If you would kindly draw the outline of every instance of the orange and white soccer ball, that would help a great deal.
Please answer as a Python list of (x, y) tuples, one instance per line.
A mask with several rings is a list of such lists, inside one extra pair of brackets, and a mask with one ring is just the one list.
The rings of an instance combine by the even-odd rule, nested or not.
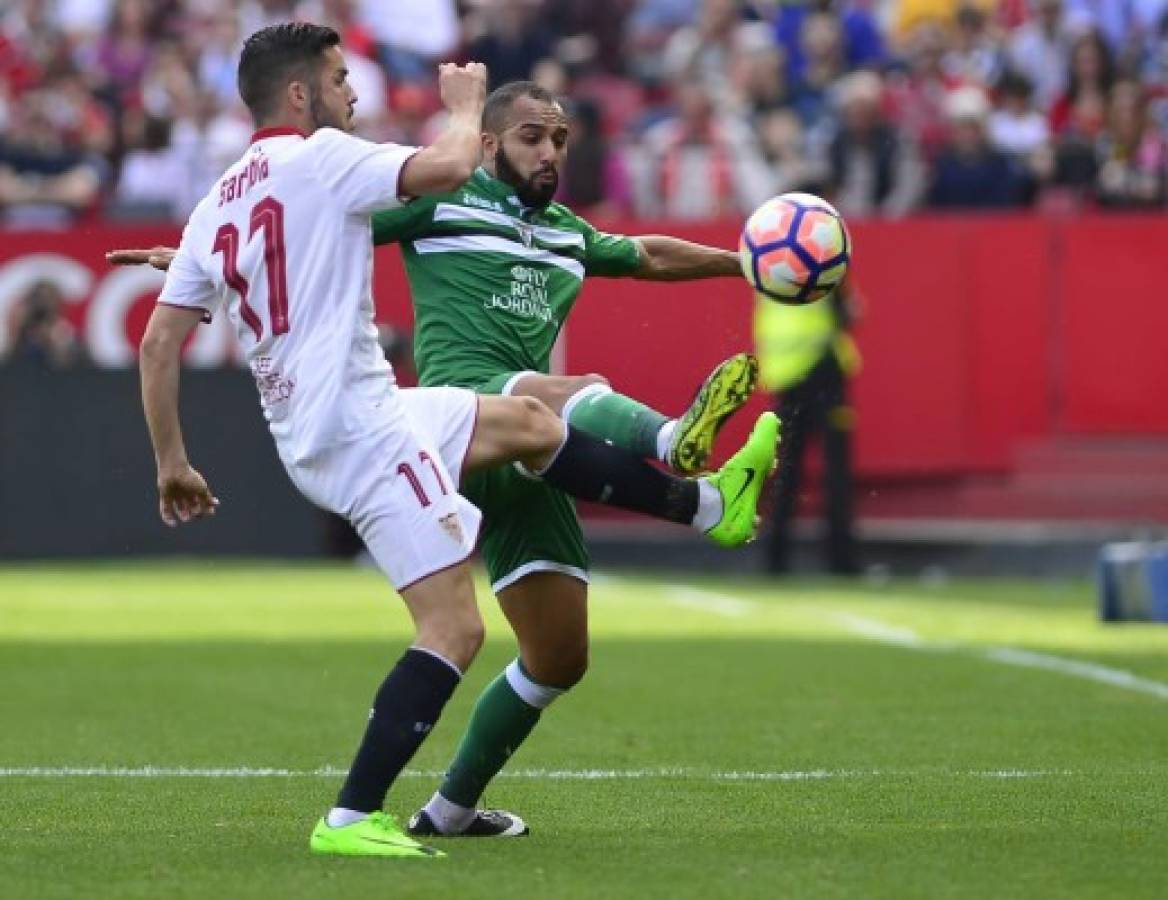
[(781, 303), (802, 304), (813, 302), (827, 295), (842, 281), (848, 270), (851, 254), (851, 241), (842, 218), (836, 209), (823, 199), (807, 193), (786, 193), (766, 201), (750, 216), (744, 226), (739, 243), (739, 256), (744, 275), (758, 293)]

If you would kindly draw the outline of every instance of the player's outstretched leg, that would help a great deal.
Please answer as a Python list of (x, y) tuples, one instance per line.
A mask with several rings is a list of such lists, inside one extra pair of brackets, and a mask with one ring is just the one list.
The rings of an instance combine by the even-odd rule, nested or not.
[(758, 374), (758, 361), (749, 353), (739, 353), (719, 364), (700, 386), (687, 410), (674, 422), (666, 453), (666, 463), (678, 473), (694, 476), (704, 468), (713, 448), (714, 442), (724, 423), (747, 403), (757, 384)]
[(627, 450), (612, 446), (570, 426), (566, 427), (545, 404), (528, 397), (480, 396), (478, 426), (465, 464), (469, 470), (517, 460), (550, 485), (574, 497), (694, 527), (723, 547), (743, 545), (754, 537), (755, 512), (763, 483), (773, 470), (778, 436), (778, 423), (772, 412), (761, 416), (745, 446), (717, 474), (697, 479), (686, 479), (661, 471)]

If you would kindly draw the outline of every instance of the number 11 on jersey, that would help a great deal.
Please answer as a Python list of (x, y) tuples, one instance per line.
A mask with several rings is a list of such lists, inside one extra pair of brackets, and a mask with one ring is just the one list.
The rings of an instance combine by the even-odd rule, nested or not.
[[(248, 240), (253, 239), (258, 229), (263, 231), (265, 265), (268, 289), (270, 325), (273, 337), (289, 332), (288, 300), (284, 232), (284, 206), (271, 196), (261, 199), (251, 210)], [(253, 332), (258, 343), (263, 337), (263, 325), (258, 315), (248, 302), (250, 284), (237, 267), (241, 233), (233, 223), (224, 223), (217, 232), (211, 253), (223, 253), (223, 271), (225, 283), (241, 297), (240, 315)]]

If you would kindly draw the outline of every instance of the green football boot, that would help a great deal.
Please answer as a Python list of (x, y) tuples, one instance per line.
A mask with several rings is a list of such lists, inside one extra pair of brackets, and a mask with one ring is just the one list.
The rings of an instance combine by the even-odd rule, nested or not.
[(694, 475), (702, 471), (712, 451), (715, 439), (725, 421), (747, 403), (756, 386), (758, 375), (758, 363), (755, 357), (747, 353), (739, 353), (720, 363), (699, 388), (691, 404), (678, 420), (667, 453), (667, 464), (680, 474)]
[(446, 856), (443, 852), (420, 843), (405, 833), (391, 815), (381, 812), (374, 812), (365, 819), (348, 825), (334, 828), (329, 826), (323, 817), (316, 825), (310, 839), (310, 849), (313, 853), (349, 856), (371, 856), (405, 858), (440, 858)]
[(745, 444), (715, 473), (703, 478), (720, 492), (723, 503), (723, 513), (721, 521), (706, 533), (711, 540), (723, 547), (737, 547), (754, 539), (758, 521), (757, 507), (765, 482), (775, 469), (780, 427), (779, 418), (772, 412), (765, 412), (758, 419)]

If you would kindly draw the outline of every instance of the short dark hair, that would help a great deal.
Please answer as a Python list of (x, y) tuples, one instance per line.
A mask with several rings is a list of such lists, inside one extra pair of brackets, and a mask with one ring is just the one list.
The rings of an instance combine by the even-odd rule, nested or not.
[(267, 118), (276, 111), (281, 90), (292, 80), (309, 79), (310, 70), (326, 49), (340, 44), (340, 36), (334, 29), (305, 22), (294, 22), (266, 27), (252, 34), (245, 42), (238, 67), (237, 82), (240, 95), (257, 122)]
[(514, 81), (496, 88), (486, 99), (482, 119), (484, 131), (499, 134), (504, 128), (507, 112), (516, 100), (527, 97), (546, 103), (559, 103), (554, 94), (538, 84), (530, 81)]

